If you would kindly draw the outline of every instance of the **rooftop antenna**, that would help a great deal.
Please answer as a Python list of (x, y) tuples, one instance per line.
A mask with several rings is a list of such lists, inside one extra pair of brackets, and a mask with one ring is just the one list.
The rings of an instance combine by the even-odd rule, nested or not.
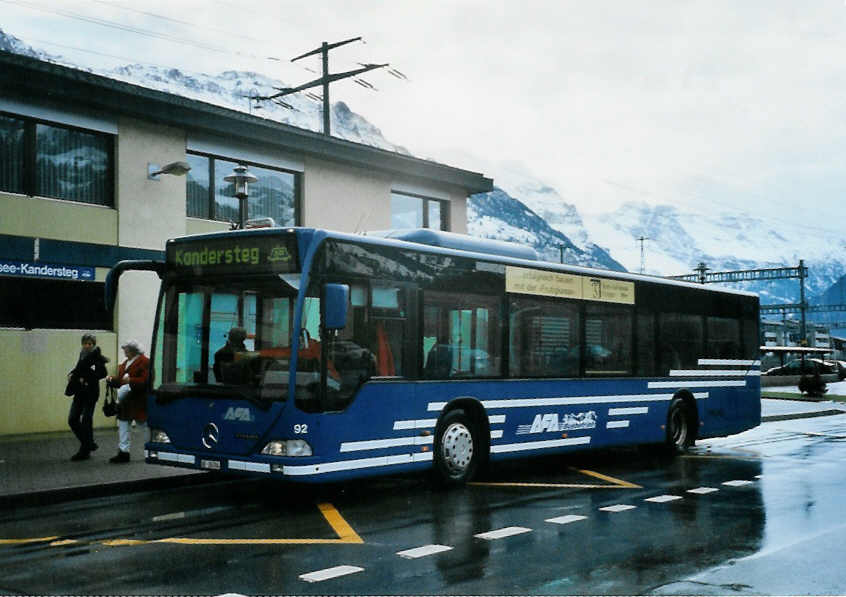
[[(286, 105), (278, 98), (315, 87), (322, 86), (323, 118), (323, 135), (331, 136), (330, 125), (330, 112), (329, 83), (352, 77), (356, 77), (361, 74), (372, 70), (389, 66), (389, 64), (362, 64), (362, 68), (335, 74), (330, 74), (328, 64), (329, 50), (357, 41), (362, 41), (361, 36), (334, 43), (322, 42), (320, 47), (291, 59), (294, 62), (309, 56), (320, 54), (322, 58), (322, 76), (305, 84), (292, 88), (277, 88), (279, 93), (264, 97), (255, 97), (254, 100), (271, 100)], [(369, 84), (358, 83), (366, 88)]]

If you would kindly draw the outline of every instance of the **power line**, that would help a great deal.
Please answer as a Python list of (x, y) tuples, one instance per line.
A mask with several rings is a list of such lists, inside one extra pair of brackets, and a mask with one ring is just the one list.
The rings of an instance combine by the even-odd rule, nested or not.
[(186, 39), (181, 37), (127, 25), (114, 21), (92, 17), (60, 8), (53, 8), (22, 0), (0, 0), (8, 4), (12, 4), (39, 11), (46, 12), (73, 19), (148, 37), (205, 50), (261, 60), (280, 61), (275, 57), (262, 57), (254, 54), (231, 50), (221, 46), (217, 46), (198, 41)]
[(194, 28), (207, 30), (225, 34), (230, 37), (235, 37), (247, 40), (263, 43), (271, 43), (271, 41), (258, 39), (248, 36), (235, 33), (229, 30), (200, 25), (192, 22), (174, 18), (159, 14), (134, 8), (121, 4), (119, 4), (105, 0), (90, 0), (88, 1), (98, 3), (108, 7), (131, 12)]
[[(322, 60), (322, 76), (304, 84), (291, 88), (280, 88), (278, 93), (267, 96), (263, 96), (252, 98), (261, 101), (269, 100), (289, 108), (290, 105), (281, 100), (281, 97), (316, 87), (322, 86), (323, 120), (323, 134), (331, 135), (330, 118), (329, 84), (333, 82), (359, 75), (372, 70), (389, 66), (389, 64), (362, 64), (360, 68), (342, 73), (330, 74), (328, 64), (329, 50), (361, 40), (361, 36), (333, 43), (322, 42), (321, 46), (291, 59), (294, 62), (313, 55), (320, 55)], [(376, 88), (365, 82), (360, 84), (373, 90)], [(356, 77), (356, 82), (364, 80)], [(310, 97), (314, 100), (313, 93)]]

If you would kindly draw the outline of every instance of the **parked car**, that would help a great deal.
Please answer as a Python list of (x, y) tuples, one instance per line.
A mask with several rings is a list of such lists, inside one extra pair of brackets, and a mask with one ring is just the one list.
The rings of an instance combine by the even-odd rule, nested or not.
[(820, 359), (809, 358), (805, 359), (795, 359), (788, 362), (782, 366), (772, 368), (763, 373), (763, 375), (772, 376), (788, 376), (814, 374), (818, 373), (822, 375), (827, 374), (837, 373), (835, 365)]
[(842, 380), (846, 379), (846, 361), (839, 360), (830, 361), (834, 367), (834, 372), (837, 373), (839, 379)]

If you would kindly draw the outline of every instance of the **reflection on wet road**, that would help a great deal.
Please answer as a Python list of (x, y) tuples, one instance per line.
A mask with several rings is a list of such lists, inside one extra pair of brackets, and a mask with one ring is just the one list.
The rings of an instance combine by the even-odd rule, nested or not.
[[(701, 443), (690, 455), (670, 460), (644, 451), (624, 450), (499, 465), (479, 483), (452, 491), (433, 491), (425, 477), (392, 477), (350, 484), (316, 488), (243, 481), (81, 502), (1, 514), (0, 563), (4, 571), (0, 592), (43, 593), (115, 593), (482, 594), (801, 593), (799, 580), (837, 594), (846, 591), (846, 580), (829, 571), (822, 575), (807, 565), (786, 569), (785, 561), (813, 554), (815, 567), (837, 568), (845, 533), (840, 527), (846, 416), (768, 423), (743, 435)], [(830, 547), (830, 553), (819, 553), (818, 544)]]

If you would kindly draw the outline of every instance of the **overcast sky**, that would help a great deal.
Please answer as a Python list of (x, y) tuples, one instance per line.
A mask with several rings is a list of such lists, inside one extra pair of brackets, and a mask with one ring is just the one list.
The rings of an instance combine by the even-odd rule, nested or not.
[(349, 44), (330, 53), (332, 73), (356, 67), (356, 62), (388, 62), (410, 78), (408, 83), (379, 70), (366, 76), (380, 91), (368, 91), (349, 81), (332, 85), (331, 99), (342, 100), (379, 127), (387, 138), (419, 155), (496, 177), (501, 163), (527, 171), (553, 186), (584, 213), (612, 210), (624, 201), (676, 204), (706, 211), (737, 205), (785, 219), (833, 214), (816, 225), (835, 230), (844, 221), (842, 196), (846, 183), (846, 3), (842, 0), (739, 0), (477, 1), (465, 0), (241, 2), (234, 0), (107, 2), (100, 0), (0, 0), (0, 27), (33, 46), (84, 64), (107, 66), (136, 61), (211, 73), (236, 68), (258, 71), (296, 85), (315, 77), (302, 67), (319, 68), (317, 59), (291, 64), (289, 59), (327, 42), (362, 36), (366, 43)]

